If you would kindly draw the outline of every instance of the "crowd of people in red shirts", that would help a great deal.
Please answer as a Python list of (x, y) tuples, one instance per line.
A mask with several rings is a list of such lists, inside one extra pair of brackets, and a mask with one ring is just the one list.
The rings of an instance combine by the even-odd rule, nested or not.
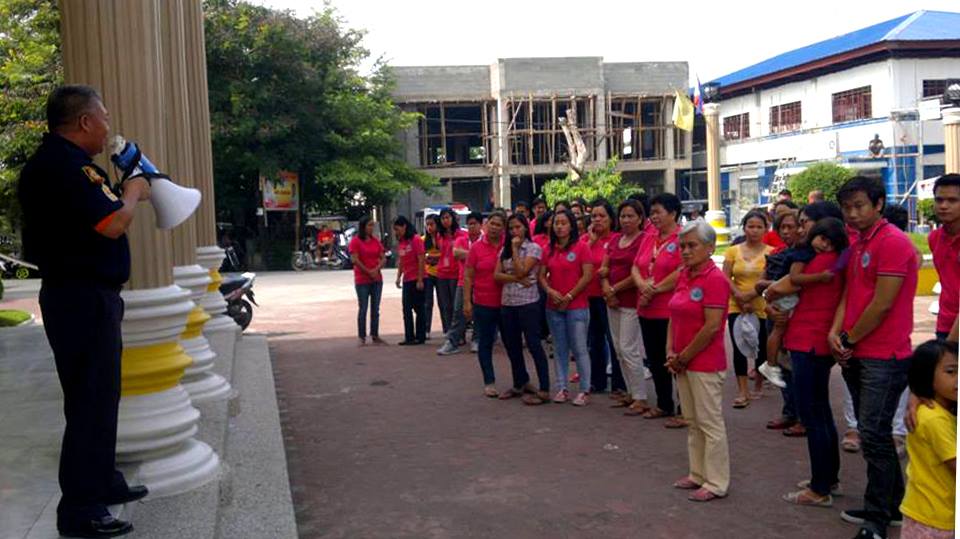
[[(606, 200), (557, 202), (551, 211), (542, 199), (487, 215), (469, 214), (464, 231), (450, 209), (428, 218), (424, 237), (402, 216), (393, 221), (398, 267), (396, 285), (402, 289), (404, 338), (400, 345), (421, 345), (427, 342), (435, 292), (444, 334), (439, 356), (458, 354), (467, 343), (467, 328), (472, 323), (471, 351), (477, 353), (486, 397), (535, 405), (564, 402), (583, 407), (602, 392), (627, 415), (663, 421), (666, 428), (688, 428), (689, 473), (673, 486), (690, 491), (689, 500), (704, 502), (727, 496), (730, 488), (730, 470), (722, 394), (731, 352), (738, 393), (731, 406), (740, 410), (759, 397), (764, 379), (782, 389), (783, 414), (766, 426), (807, 440), (811, 476), (782, 497), (787, 503), (830, 508), (839, 492), (840, 449), (862, 452), (868, 468), (862, 509), (841, 512), (842, 519), (860, 526), (857, 538), (886, 537), (888, 526), (903, 526), (901, 537), (953, 537), (955, 491), (958, 305), (960, 301), (960, 174), (946, 174), (937, 180), (934, 191), (938, 224), (928, 240), (941, 285), (935, 340), (912, 348), (914, 300), (922, 257), (902, 228), (902, 208), (888, 204), (881, 180), (856, 176), (840, 188), (835, 204), (814, 192), (801, 209), (784, 192), (771, 211), (752, 210), (741, 220), (742, 235), (715, 261), (717, 233), (700, 218), (682, 223), (680, 199), (671, 193), (626, 199), (615, 206)], [(384, 249), (367, 217), (350, 245), (359, 304), (358, 338), (367, 345), (367, 312), (372, 343), (385, 344), (378, 332)], [(845, 383), (845, 434), (841, 442), (830, 401), (829, 380), (837, 363)], [(492, 351), (499, 338), (510, 361), (512, 383), (498, 391)], [(899, 449), (910, 455), (906, 482), (901, 469)], [(536, 385), (526, 369), (525, 352), (533, 358)], [(902, 448), (896, 432), (912, 428)]]

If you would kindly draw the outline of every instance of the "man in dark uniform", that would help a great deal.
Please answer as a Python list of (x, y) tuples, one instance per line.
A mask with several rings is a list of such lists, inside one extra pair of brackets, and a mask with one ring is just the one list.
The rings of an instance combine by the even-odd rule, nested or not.
[(120, 389), (121, 327), (123, 304), (119, 291), (130, 275), (130, 251), (125, 233), (132, 220), (137, 203), (150, 197), (149, 183), (141, 177), (124, 182), (120, 195), (112, 189), (107, 174), (91, 158), (104, 150), (109, 129), (109, 114), (96, 91), (90, 87), (71, 85), (57, 88), (48, 99), (46, 111), (49, 132), (22, 170), (17, 190), (23, 213), (23, 240), (26, 258), (39, 266), (42, 279), (40, 305), (47, 337), (53, 351), (64, 398), (65, 431), (61, 449), (59, 479), (62, 495), (57, 511), (58, 530), (66, 537), (108, 537), (130, 533), (132, 524), (112, 518), (106, 506), (134, 501), (147, 495), (146, 487), (129, 487), (114, 466)]

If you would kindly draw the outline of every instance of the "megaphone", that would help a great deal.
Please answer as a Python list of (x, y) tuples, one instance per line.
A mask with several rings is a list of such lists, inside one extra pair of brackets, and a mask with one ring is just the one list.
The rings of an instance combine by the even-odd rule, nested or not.
[(172, 182), (168, 176), (160, 172), (142, 152), (134, 142), (125, 140), (122, 136), (117, 136), (111, 141), (110, 148), (111, 160), (122, 174), (121, 182), (136, 177), (143, 177), (151, 184), (151, 202), (154, 208), (158, 227), (162, 229), (171, 229), (182, 223), (192, 215), (199, 206), (202, 196), (199, 190), (180, 186)]

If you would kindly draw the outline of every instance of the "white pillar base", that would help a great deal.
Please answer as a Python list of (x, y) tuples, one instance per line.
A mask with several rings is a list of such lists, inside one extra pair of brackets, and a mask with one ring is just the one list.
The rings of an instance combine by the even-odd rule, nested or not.
[(149, 498), (153, 499), (185, 493), (218, 479), (220, 475), (220, 459), (210, 446), (204, 443), (191, 438), (178, 446), (176, 451), (167, 455), (124, 468), (124, 473), (129, 483), (146, 485), (150, 491)]
[(192, 402), (199, 403), (229, 398), (231, 393), (231, 387), (225, 378), (213, 372), (214, 360), (217, 356), (212, 350), (208, 341), (205, 337), (201, 336), (193, 339), (182, 340), (181, 344), (186, 352), (194, 360), (193, 364), (186, 369), (181, 384), (190, 396)]
[(188, 314), (197, 307), (190, 299), (189, 291), (174, 285), (156, 289), (126, 291), (122, 293), (126, 306), (122, 327), (124, 346), (123, 395), (120, 399), (117, 438), (117, 462), (125, 464), (122, 468), (129, 483), (146, 485), (154, 498), (186, 492), (218, 478), (220, 460), (209, 446), (194, 439), (200, 414), (193, 406), (188, 393), (179, 382), (188, 359), (179, 344), (179, 337), (185, 332)]

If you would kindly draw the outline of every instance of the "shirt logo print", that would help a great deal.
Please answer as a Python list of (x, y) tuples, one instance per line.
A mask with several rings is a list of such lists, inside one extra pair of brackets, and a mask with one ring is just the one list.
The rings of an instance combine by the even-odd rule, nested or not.
[(667, 252), (669, 253), (673, 253), (676, 251), (677, 247), (676, 243), (669, 243), (666, 247)]
[(690, 299), (697, 302), (701, 301), (703, 298), (703, 291), (700, 287), (696, 287), (690, 290)]
[(571, 252), (567, 254), (566, 258), (568, 262), (574, 262), (576, 259), (576, 254), (572, 252)]
[(869, 252), (864, 252), (861, 258), (861, 266), (866, 269), (869, 265), (871, 261), (871, 257)]

